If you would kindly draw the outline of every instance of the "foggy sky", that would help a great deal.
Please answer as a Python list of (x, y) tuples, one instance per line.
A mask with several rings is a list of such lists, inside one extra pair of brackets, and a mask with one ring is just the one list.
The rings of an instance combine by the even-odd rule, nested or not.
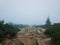
[(4, 20), (6, 22), (11, 22), (19, 24), (26, 24), (33, 25), (31, 24), (35, 25), (33, 24), (40, 24), (38, 25), (45, 24), (46, 20), (48, 17), (48, 15), (52, 23), (59, 23), (60, 21), (60, 0), (0, 0), (0, 19)]

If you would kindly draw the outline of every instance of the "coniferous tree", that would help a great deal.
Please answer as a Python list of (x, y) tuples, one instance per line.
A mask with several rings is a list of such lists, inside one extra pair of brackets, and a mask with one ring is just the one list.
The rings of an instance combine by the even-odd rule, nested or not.
[(51, 25), (51, 23), (49, 17), (48, 17), (45, 25), (47, 26)]

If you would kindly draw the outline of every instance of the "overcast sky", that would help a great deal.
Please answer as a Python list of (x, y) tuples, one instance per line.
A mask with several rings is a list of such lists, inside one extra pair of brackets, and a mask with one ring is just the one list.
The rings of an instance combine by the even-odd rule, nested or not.
[(27, 24), (31, 25), (34, 24), (32, 25), (36, 24), (40, 24), (38, 25), (45, 24), (47, 17), (49, 16), (52, 23), (59, 23), (60, 21), (60, 0), (0, 0), (0, 19), (4, 20), (6, 22), (11, 22), (19, 24)]

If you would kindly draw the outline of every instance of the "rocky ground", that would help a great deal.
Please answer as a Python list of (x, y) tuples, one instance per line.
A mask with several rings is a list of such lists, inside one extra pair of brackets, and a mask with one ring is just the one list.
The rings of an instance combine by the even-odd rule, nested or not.
[(44, 31), (43, 33), (42, 29), (37, 30), (39, 29), (28, 28), (26, 29), (20, 29), (23, 30), (19, 32), (18, 31), (17, 38), (11, 39), (6, 39), (3, 43), (3, 45), (51, 45), (50, 41), (51, 39), (52, 38), (48, 38), (44, 35)]

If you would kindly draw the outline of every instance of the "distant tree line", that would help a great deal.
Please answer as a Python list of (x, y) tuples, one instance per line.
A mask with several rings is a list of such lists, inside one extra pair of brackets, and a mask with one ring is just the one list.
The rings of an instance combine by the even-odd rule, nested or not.
[(25, 28), (30, 26), (28, 25), (18, 24), (14, 24), (15, 27), (20, 28)]
[(2, 20), (0, 20), (0, 42), (4, 41), (5, 38), (15, 38), (17, 33), (19, 30), (19, 29), (11, 24), (7, 23), (3, 23), (5, 22)]

